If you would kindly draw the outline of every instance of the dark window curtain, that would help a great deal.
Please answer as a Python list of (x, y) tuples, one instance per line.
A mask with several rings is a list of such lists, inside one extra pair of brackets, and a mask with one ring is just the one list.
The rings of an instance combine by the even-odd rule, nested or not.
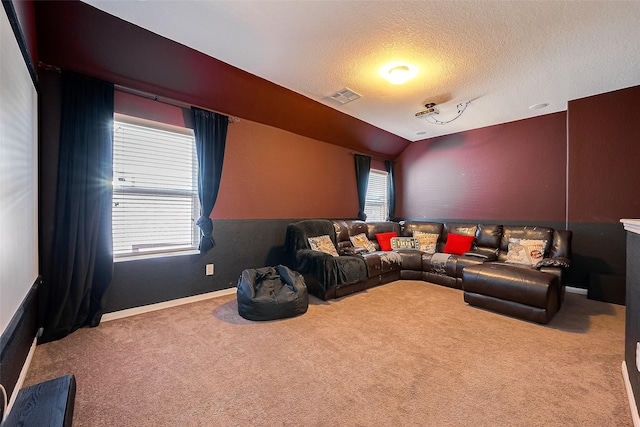
[(84, 326), (98, 326), (102, 315), (105, 293), (111, 281), (113, 272), (112, 229), (112, 161), (114, 94), (113, 84), (68, 72), (62, 72), (62, 80), (60, 137), (55, 215), (51, 268), (49, 272), (44, 272), (43, 278), (48, 288), (48, 301), (41, 343), (59, 339)]
[(385, 169), (388, 174), (387, 178), (388, 198), (388, 220), (395, 220), (395, 191), (394, 168), (394, 162), (387, 160), (383, 163), (385, 163)]
[(366, 220), (367, 216), (364, 211), (369, 178), (371, 157), (362, 155), (356, 154), (354, 155), (355, 161), (356, 180), (358, 196), (359, 210), (357, 218), (361, 220)]
[(228, 124), (228, 117), (220, 114), (193, 107), (191, 109), (194, 125), (194, 129), (198, 161), (198, 192), (201, 208), (200, 216), (196, 223), (201, 230), (201, 238), (199, 246), (201, 254), (205, 253), (216, 245), (213, 236), (213, 223), (210, 216), (217, 199), (222, 172)]

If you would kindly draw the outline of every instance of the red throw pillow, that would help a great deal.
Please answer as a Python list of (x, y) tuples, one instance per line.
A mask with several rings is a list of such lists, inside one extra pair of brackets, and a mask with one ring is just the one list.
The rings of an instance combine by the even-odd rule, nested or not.
[(446, 244), (443, 252), (449, 254), (462, 255), (470, 250), (475, 236), (466, 236), (455, 234), (449, 233)]
[(391, 251), (392, 249), (390, 241), (392, 237), (398, 237), (396, 232), (388, 232), (384, 233), (381, 233), (375, 234), (376, 238), (381, 250), (384, 251)]

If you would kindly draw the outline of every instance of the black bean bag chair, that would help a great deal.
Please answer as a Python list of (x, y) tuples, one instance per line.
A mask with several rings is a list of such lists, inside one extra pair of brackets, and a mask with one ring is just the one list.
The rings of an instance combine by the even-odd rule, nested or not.
[(244, 318), (250, 320), (272, 320), (297, 316), (305, 313), (308, 308), (308, 291), (302, 275), (282, 265), (278, 266), (244, 270), (239, 278), (237, 288), (237, 301), (239, 314)]

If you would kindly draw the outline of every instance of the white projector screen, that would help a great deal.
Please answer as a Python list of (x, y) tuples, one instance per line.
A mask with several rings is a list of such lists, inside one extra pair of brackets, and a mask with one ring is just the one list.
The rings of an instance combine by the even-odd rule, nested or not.
[(4, 8), (2, 8), (0, 21), (0, 281), (0, 334), (4, 331), (38, 276), (38, 191), (37, 112), (37, 92)]

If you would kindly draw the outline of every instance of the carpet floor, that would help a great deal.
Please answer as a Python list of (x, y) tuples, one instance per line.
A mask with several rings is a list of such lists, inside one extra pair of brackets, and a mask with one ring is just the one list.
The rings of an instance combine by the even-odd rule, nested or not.
[(572, 426), (633, 426), (621, 372), (624, 355), (624, 307), (590, 300), (584, 296), (568, 293), (560, 311), (548, 326), (538, 325), (465, 305), (461, 291), (418, 281), (399, 281), (327, 303), (312, 297), (307, 314), (294, 318), (267, 322), (252, 322), (239, 317), (234, 294), (108, 322), (93, 328), (82, 329), (61, 340), (37, 346), (26, 380), (25, 386), (72, 372), (77, 378), (74, 426)]

